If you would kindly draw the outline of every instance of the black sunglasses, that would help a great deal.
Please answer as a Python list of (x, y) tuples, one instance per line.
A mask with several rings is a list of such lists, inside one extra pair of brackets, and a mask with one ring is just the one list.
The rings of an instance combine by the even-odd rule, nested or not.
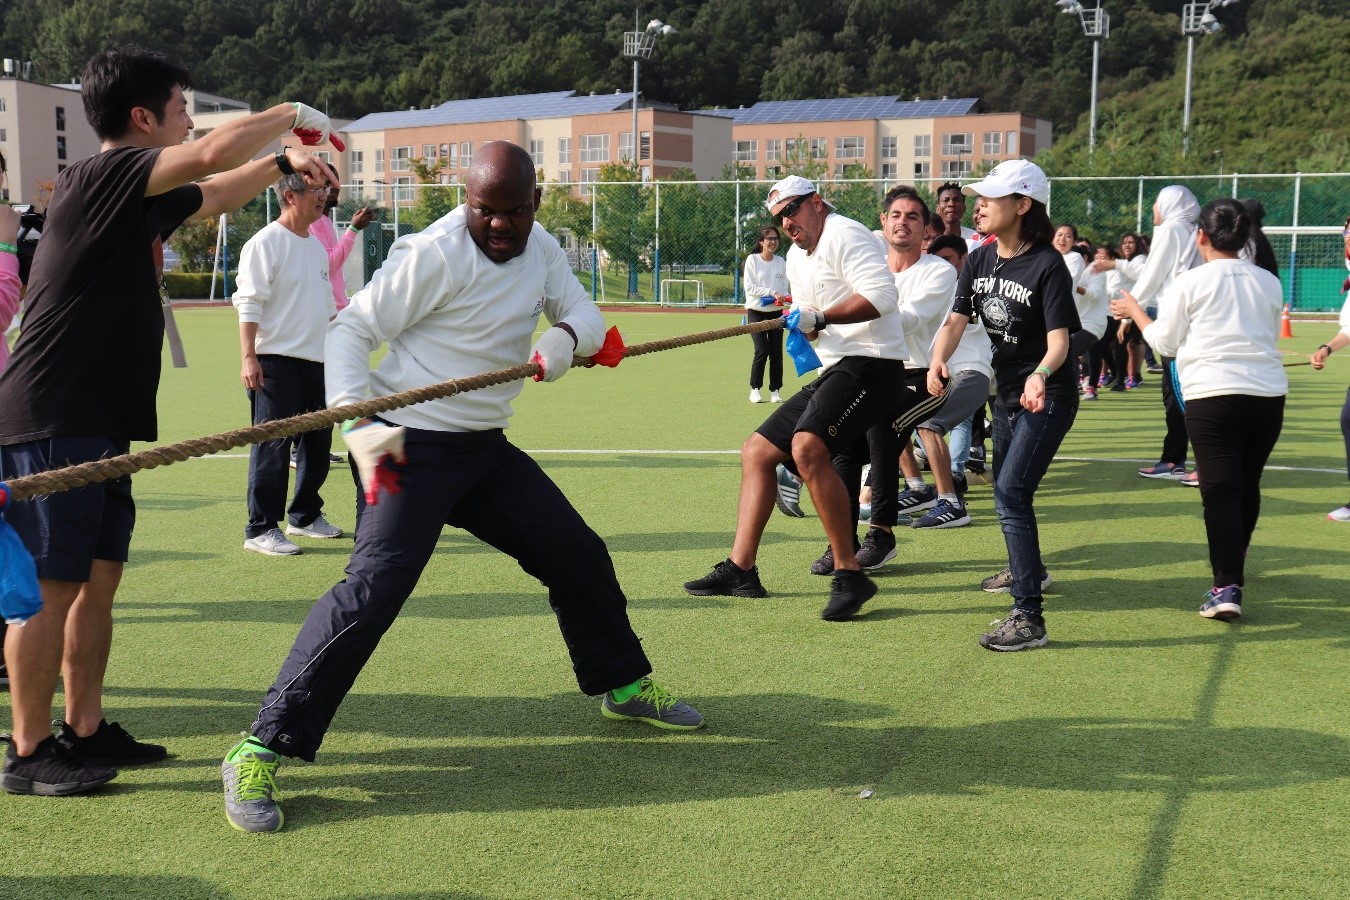
[(798, 197), (786, 205), (776, 214), (779, 219), (795, 216), (805, 201), (814, 195), (810, 194)]

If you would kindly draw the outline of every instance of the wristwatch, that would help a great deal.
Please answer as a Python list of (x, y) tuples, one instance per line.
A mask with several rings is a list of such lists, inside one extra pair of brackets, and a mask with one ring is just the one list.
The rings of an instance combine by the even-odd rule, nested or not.
[(275, 155), (275, 161), (278, 168), (282, 174), (287, 176), (295, 174), (295, 169), (289, 161), (284, 150), (278, 150)]
[(1325, 343), (1318, 346), (1318, 350), (1326, 349), (1327, 355), (1331, 355), (1334, 352), (1330, 345)]

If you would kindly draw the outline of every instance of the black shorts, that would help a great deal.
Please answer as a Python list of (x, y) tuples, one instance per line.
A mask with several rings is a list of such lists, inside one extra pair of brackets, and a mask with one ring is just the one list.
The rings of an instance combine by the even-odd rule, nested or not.
[[(34, 558), (39, 578), (75, 582), (88, 582), (94, 559), (126, 562), (135, 518), (130, 476), (9, 504), (4, 514)], [(7, 480), (127, 453), (130, 444), (102, 436), (63, 436), (0, 447), (0, 478)]]
[(755, 431), (790, 458), (793, 435), (801, 430), (820, 436), (832, 455), (860, 440), (871, 426), (884, 422), (888, 423), (913, 404), (913, 393), (905, 388), (905, 369), (903, 361), (870, 357), (844, 357), (784, 403)]

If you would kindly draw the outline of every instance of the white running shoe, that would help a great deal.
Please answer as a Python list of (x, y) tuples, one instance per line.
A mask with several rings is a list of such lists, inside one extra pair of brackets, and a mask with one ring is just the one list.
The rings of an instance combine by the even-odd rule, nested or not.
[(342, 529), (330, 523), (320, 514), (312, 522), (305, 526), (288, 524), (286, 528), (286, 534), (304, 536), (314, 538), (329, 539), (341, 537), (343, 533)]
[(282, 556), (297, 555), (302, 552), (300, 547), (286, 538), (278, 528), (274, 528), (256, 537), (247, 539), (244, 543), (244, 549), (267, 555), (278, 555)]
[(763, 401), (760, 389), (756, 388), (751, 388), (749, 395), (749, 402), (754, 403), (761, 403)]
[(782, 401), (779, 391), (771, 391), (770, 396), (770, 403), (781, 403)]
[(1350, 522), (1350, 503), (1328, 513), (1327, 518), (1332, 521), (1343, 522)]

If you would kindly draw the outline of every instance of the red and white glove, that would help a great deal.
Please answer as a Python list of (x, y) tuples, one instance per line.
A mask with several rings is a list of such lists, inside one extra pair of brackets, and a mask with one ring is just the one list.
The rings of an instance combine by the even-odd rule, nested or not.
[(296, 116), (292, 130), (305, 146), (316, 146), (328, 141), (340, 152), (345, 151), (345, 145), (332, 135), (332, 126), (328, 116), (314, 108), (300, 102), (292, 102), (292, 106), (296, 109)]
[(399, 471), (394, 467), (405, 462), (404, 441), (405, 428), (401, 426), (390, 426), (374, 420), (352, 420), (343, 425), (342, 434), (356, 465), (364, 489), (366, 503), (373, 506), (378, 503), (379, 493), (382, 488), (390, 494), (398, 494), (401, 489), (398, 483)]
[(573, 355), (576, 348), (574, 339), (565, 329), (554, 326), (546, 330), (535, 344), (531, 353), (530, 362), (538, 364), (542, 371), (534, 376), (535, 381), (553, 382), (562, 377), (572, 366)]

